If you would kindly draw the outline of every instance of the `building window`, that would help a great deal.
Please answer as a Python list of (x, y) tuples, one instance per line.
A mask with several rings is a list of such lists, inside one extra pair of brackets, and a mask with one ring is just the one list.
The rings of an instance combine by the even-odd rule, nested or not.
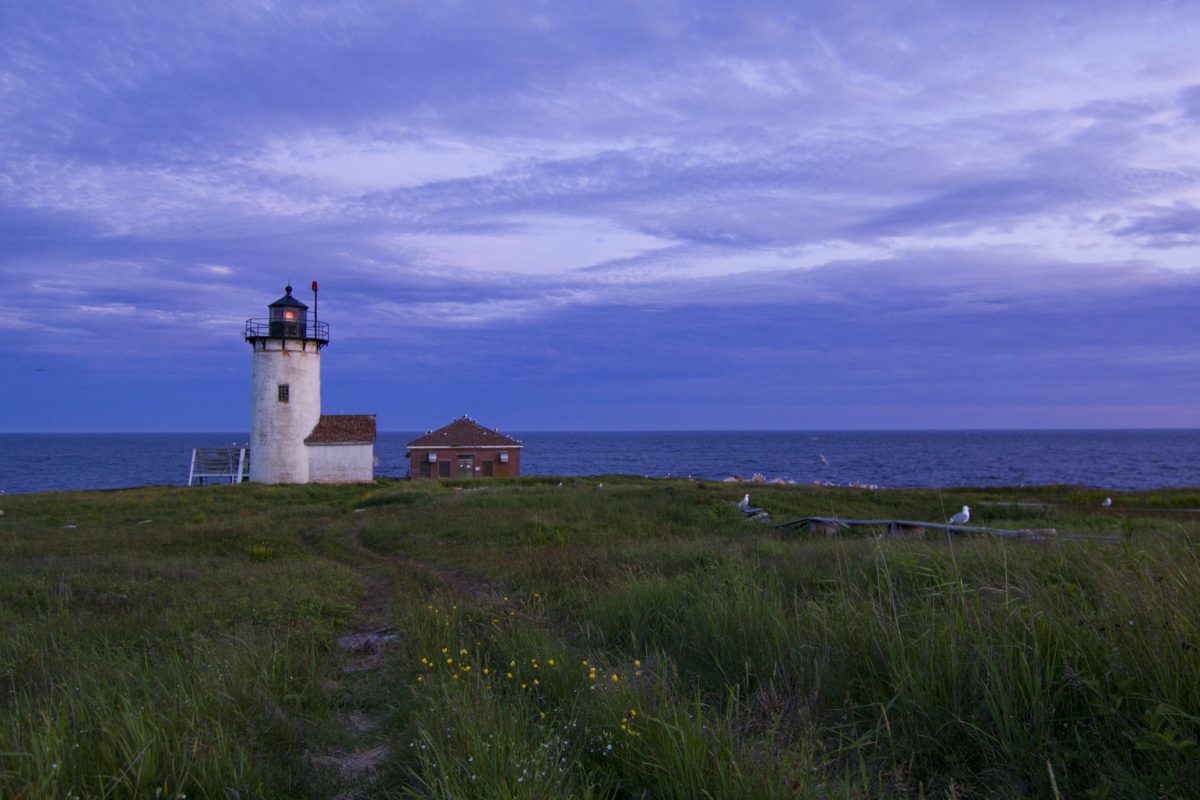
[(451, 464), (449, 460), (439, 462), (439, 477), (443, 478), (447, 478), (451, 477)]
[(290, 394), (290, 388), (289, 384), (279, 384), (277, 388), (277, 398), (279, 402), (285, 403), (289, 402)]
[(490, 477), (494, 476), (494, 462), (490, 460), (484, 460), (482, 463), (482, 477)]
[(432, 474), (431, 471), (431, 464), (427, 461), (421, 461), (419, 464), (419, 476), (422, 478), (430, 478)]

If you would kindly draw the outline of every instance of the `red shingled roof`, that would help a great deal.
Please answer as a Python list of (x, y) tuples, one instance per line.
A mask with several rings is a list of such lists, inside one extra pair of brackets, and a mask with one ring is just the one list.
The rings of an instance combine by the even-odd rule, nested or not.
[(306, 444), (351, 443), (367, 443), (376, 441), (376, 416), (372, 414), (361, 414), (357, 415), (321, 415), (312, 431), (304, 440)]
[(465, 415), (444, 427), (426, 434), (408, 443), (408, 447), (508, 447), (519, 448), (524, 446), (519, 441), (482, 426)]

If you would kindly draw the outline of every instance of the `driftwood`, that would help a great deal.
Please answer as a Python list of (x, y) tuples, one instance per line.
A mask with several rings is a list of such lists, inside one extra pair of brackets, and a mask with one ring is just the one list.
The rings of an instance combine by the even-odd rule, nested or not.
[(942, 531), (948, 534), (978, 533), (1025, 540), (1050, 540), (1057, 539), (1079, 541), (1092, 541), (1118, 543), (1124, 541), (1124, 537), (1059, 533), (1053, 528), (1012, 530), (968, 525), (957, 525), (919, 521), (881, 519), (875, 520), (859, 520), (830, 517), (806, 517), (775, 524), (776, 529), (801, 528), (812, 532), (833, 536), (854, 527), (868, 527), (883, 528), (886, 535), (906, 537), (923, 536), (927, 530)]

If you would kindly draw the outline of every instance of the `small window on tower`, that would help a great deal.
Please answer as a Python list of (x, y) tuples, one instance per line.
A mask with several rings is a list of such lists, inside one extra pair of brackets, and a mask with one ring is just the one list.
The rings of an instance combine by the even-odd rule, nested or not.
[(277, 393), (278, 401), (285, 403), (289, 402), (290, 392), (290, 386), (287, 384), (279, 384), (277, 388)]

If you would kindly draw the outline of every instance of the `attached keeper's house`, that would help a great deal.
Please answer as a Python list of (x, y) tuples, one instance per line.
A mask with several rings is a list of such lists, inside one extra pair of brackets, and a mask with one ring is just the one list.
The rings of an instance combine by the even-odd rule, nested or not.
[(410, 464), (409, 477), (415, 479), (437, 479), (487, 477), (514, 477), (519, 475), (522, 442), (482, 426), (468, 417), (464, 416), (444, 427), (426, 434), (408, 443)]
[(376, 439), (376, 417), (372, 414), (349, 414), (333, 415), (321, 414), (314, 429), (304, 440), (308, 458), (309, 481), (327, 483), (368, 482), (373, 479), (374, 455), (374, 446)]

